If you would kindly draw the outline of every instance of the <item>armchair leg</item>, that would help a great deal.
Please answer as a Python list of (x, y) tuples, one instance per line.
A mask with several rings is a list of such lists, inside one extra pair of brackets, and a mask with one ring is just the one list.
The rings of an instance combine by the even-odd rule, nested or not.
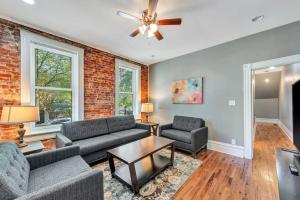
[(193, 152), (192, 155), (192, 156), (195, 160), (197, 155), (196, 153), (197, 152)]

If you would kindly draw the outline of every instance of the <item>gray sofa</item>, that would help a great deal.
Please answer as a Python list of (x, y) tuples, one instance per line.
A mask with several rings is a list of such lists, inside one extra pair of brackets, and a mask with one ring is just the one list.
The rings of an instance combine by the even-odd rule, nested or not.
[(199, 118), (188, 117), (182, 116), (175, 116), (173, 120), (173, 123), (163, 125), (159, 127), (159, 134), (161, 137), (165, 137), (171, 139), (176, 140), (175, 145), (176, 148), (179, 149), (192, 153), (192, 154), (195, 159), (197, 152), (198, 152), (202, 149), (207, 147), (208, 137), (208, 129), (205, 125), (205, 121), (203, 119)]
[(0, 200), (10, 200), (14, 199), (21, 200), (100, 200), (104, 199), (103, 186), (103, 176), (102, 171), (95, 169), (91, 169), (87, 163), (79, 156), (79, 146), (73, 146), (31, 155), (25, 157), (17, 147), (15, 144), (9, 142), (0, 144)]
[(67, 123), (62, 125), (62, 129), (61, 133), (57, 134), (56, 141), (57, 148), (72, 145), (76, 145), (80, 147), (80, 154), (84, 160), (90, 163), (106, 158), (106, 150), (110, 149), (114, 147), (150, 136), (150, 126), (142, 124), (136, 123), (133, 116), (118, 116), (114, 117), (100, 119), (80, 121), (73, 122)]

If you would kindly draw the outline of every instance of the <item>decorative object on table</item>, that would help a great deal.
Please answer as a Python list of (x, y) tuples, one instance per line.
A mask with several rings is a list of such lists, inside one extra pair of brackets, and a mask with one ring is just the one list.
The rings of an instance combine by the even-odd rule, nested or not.
[(151, 128), (152, 129), (151, 132), (153, 135), (157, 136), (157, 132), (159, 125), (159, 123), (151, 122), (142, 122), (142, 124), (149, 125)]
[(20, 148), (21, 152), (25, 155), (29, 155), (34, 153), (38, 153), (42, 151), (43, 151), (44, 147), (45, 148), (42, 142), (40, 141), (33, 141), (35, 142), (31, 142), (27, 143), (27, 146), (21, 147)]
[(203, 78), (201, 77), (199, 78), (191, 78), (183, 80), (179, 80), (173, 81), (172, 88), (172, 99), (173, 103), (178, 104), (203, 104)]
[[(174, 164), (166, 169), (165, 170), (143, 186), (139, 191), (139, 193), (135, 195), (133, 191), (128, 187), (117, 179), (111, 177), (109, 165), (108, 161), (104, 162), (98, 164), (93, 166), (94, 169), (99, 169), (103, 171), (104, 189), (104, 195), (105, 199), (117, 200), (120, 199), (144, 200), (165, 199), (171, 199), (186, 181), (195, 171), (200, 166), (202, 162), (198, 159), (194, 159), (180, 152), (176, 152), (174, 159)], [(156, 153), (167, 158), (170, 156), (170, 149), (164, 149)], [(118, 169), (124, 165), (124, 163), (118, 160), (114, 160), (116, 169)]]
[(23, 147), (26, 146), (23, 139), (24, 136), (26, 131), (24, 128), (24, 123), (35, 122), (36, 122), (40, 120), (39, 112), (39, 108), (35, 106), (4, 106), (2, 112), (1, 119), (1, 123), (4, 124), (19, 124), (19, 128), (18, 132), (19, 138), (19, 147)]
[(147, 118), (146, 116), (147, 121), (145, 122), (149, 122), (149, 113), (152, 113), (153, 111), (153, 104), (151, 103), (142, 103), (141, 110), (142, 113), (147, 113)]

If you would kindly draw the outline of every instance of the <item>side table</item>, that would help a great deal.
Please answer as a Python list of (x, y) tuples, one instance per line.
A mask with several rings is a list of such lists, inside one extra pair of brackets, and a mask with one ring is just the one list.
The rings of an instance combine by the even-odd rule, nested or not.
[(24, 155), (30, 155), (28, 154), (38, 153), (40, 152), (45, 148), (42, 142), (40, 141), (33, 141), (35, 142), (31, 142), (27, 143), (28, 145), (24, 147), (21, 147), (19, 148)]
[(151, 133), (156, 136), (157, 136), (158, 126), (159, 128), (159, 123), (151, 122), (141, 122), (141, 124), (149, 125), (151, 128)]

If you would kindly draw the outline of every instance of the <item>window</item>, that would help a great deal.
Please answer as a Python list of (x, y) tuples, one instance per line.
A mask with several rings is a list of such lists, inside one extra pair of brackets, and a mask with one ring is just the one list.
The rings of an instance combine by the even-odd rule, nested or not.
[(135, 65), (120, 60), (116, 60), (116, 115), (135, 115), (135, 117), (139, 117), (140, 92), (140, 70), (141, 70), (140, 66)]
[(83, 119), (83, 50), (76, 47), (45, 38), (23, 30), (21, 32), (21, 83), (21, 96), (22, 104), (27, 104), (39, 106), (40, 112), (40, 121), (32, 124), (28, 127), (30, 134), (56, 131), (60, 130), (61, 123)]

